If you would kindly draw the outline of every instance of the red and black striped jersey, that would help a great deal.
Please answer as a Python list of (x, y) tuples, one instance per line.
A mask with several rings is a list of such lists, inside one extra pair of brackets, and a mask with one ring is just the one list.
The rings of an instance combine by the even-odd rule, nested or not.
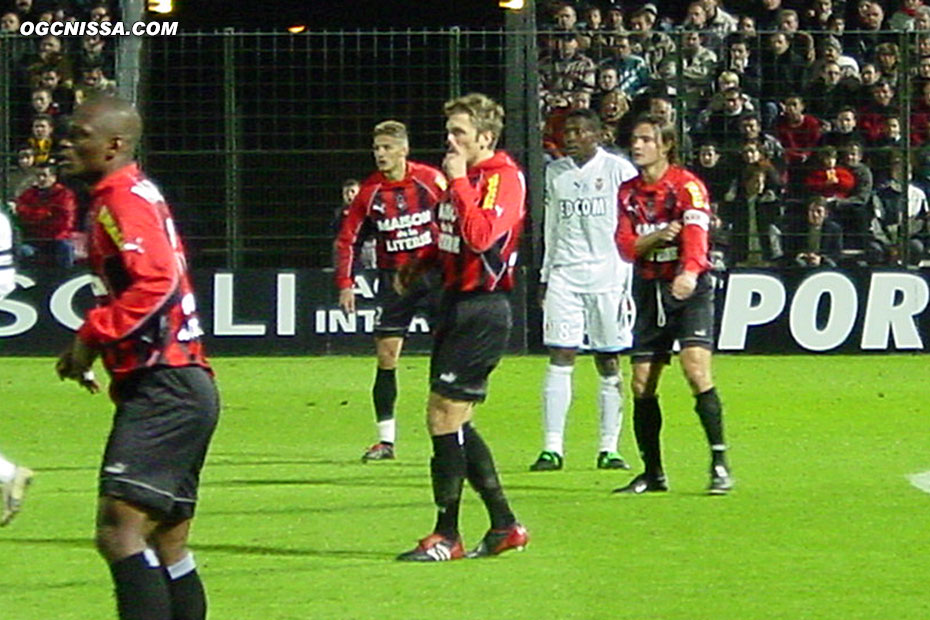
[(103, 288), (96, 291), (98, 306), (88, 311), (78, 335), (87, 345), (101, 351), (103, 362), (115, 383), (137, 369), (158, 366), (175, 367), (197, 365), (209, 369), (200, 338), (202, 334), (182, 243), (176, 231), (169, 208), (159, 190), (133, 163), (106, 176), (92, 189), (90, 217), (89, 261), (94, 273), (102, 280)]
[[(617, 241), (620, 252), (628, 260), (635, 262), (639, 274), (642, 278), (671, 280), (683, 270), (699, 274), (709, 269), (708, 248), (708, 232), (712, 214), (707, 189), (698, 177), (683, 167), (671, 165), (659, 180), (649, 185), (640, 175), (623, 183), (618, 194), (619, 223), (617, 230)], [(673, 221), (681, 221), (683, 229), (675, 241), (652, 249), (647, 254), (638, 256), (634, 250), (636, 238), (666, 227)]]
[(435, 250), (436, 237), (435, 208), (446, 192), (446, 179), (441, 171), (425, 164), (408, 161), (405, 177), (399, 181), (390, 181), (379, 171), (368, 177), (361, 185), (358, 193), (348, 208), (335, 241), (335, 282), (339, 289), (349, 288), (353, 285), (352, 270), (356, 255), (356, 241), (366, 221), (372, 223), (376, 241), (377, 268), (382, 269), (396, 269), (413, 259), (420, 258)]
[(513, 271), (517, 261), (519, 239), (524, 221), (526, 190), (524, 175), (512, 158), (504, 151), (498, 151), (491, 157), (468, 169), (466, 177), (455, 179), (450, 183), (448, 198), (439, 208), (439, 257), (443, 271), (444, 289), (458, 291), (510, 291), (514, 286)]

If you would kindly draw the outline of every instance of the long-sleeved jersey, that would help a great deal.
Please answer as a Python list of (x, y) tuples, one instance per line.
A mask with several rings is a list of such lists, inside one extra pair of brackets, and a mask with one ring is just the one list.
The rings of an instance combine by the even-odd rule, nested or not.
[(142, 174), (136, 164), (130, 164), (108, 175), (93, 188), (90, 218), (89, 261), (94, 272), (102, 281), (105, 291), (98, 293), (98, 306), (88, 312), (78, 335), (88, 346), (102, 350), (103, 363), (116, 382), (135, 370), (156, 366), (176, 367), (194, 365), (210, 368), (204, 357), (200, 337), (202, 333), (187, 269), (183, 245), (176, 231), (169, 208), (157, 187)]
[(390, 181), (380, 172), (374, 173), (363, 182), (358, 193), (348, 208), (335, 242), (335, 280), (337, 288), (344, 289), (353, 285), (352, 272), (358, 236), (366, 220), (372, 223), (375, 229), (377, 268), (382, 269), (397, 269), (411, 260), (420, 258), (435, 251), (436, 233), (434, 209), (445, 194), (446, 180), (442, 172), (428, 165), (408, 161), (405, 177), (399, 181)]
[(513, 269), (517, 262), (519, 238), (524, 220), (526, 191), (524, 175), (512, 158), (504, 151), (497, 151), (493, 156), (468, 169), (466, 177), (454, 179), (449, 186), (448, 201), (439, 206), (439, 233), (438, 250), (443, 272), (444, 289), (462, 292), (479, 291), (510, 291), (513, 287)]
[[(629, 260), (635, 260), (638, 274), (645, 279), (671, 280), (683, 270), (699, 274), (709, 269), (708, 250), (708, 232), (712, 214), (706, 188), (698, 176), (679, 166), (671, 165), (659, 180), (649, 185), (641, 175), (623, 183), (618, 196), (619, 224), (617, 231), (617, 243), (622, 255)], [(636, 238), (666, 227), (673, 221), (680, 221), (683, 226), (678, 238), (669, 244), (654, 248), (645, 255), (637, 256), (635, 252)]]
[(13, 237), (12, 228), (9, 219), (6, 214), (0, 211), (0, 301), (15, 289), (15, 266), (13, 252)]
[(627, 278), (622, 276), (622, 270), (631, 269), (630, 264), (622, 260), (617, 250), (615, 238), (618, 222), (617, 197), (621, 183), (639, 174), (634, 166), (626, 159), (598, 148), (595, 155), (580, 168), (570, 156), (559, 159), (547, 165), (545, 176), (545, 224), (544, 233), (545, 249), (540, 278), (541, 283), (552, 283), (575, 292), (603, 292), (620, 288)]

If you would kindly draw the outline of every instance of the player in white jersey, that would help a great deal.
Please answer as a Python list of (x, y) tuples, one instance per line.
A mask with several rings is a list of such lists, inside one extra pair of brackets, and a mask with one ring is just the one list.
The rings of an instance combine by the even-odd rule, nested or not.
[(633, 304), (631, 295), (632, 265), (622, 260), (616, 247), (617, 197), (620, 185), (637, 174), (635, 167), (625, 158), (608, 153), (598, 145), (602, 131), (600, 118), (592, 110), (580, 109), (568, 114), (564, 129), (564, 151), (569, 155), (551, 163), (546, 168), (545, 252), (540, 278), (543, 293), (544, 327), (543, 339), (550, 353), (543, 391), (544, 448), (530, 471), (551, 471), (563, 468), (565, 422), (572, 398), (572, 376), (576, 352), (583, 346), (586, 335), (600, 377), (597, 400), (600, 414), (600, 443), (596, 464), (599, 469), (630, 469), (617, 451), (622, 419), (622, 399), (618, 352), (632, 345)]
[[(17, 466), (0, 455), (0, 526), (7, 525), (20, 509), (26, 488), (32, 479), (33, 473), (30, 469)], [(15, 275), (11, 225), (6, 214), (0, 209), (0, 301), (15, 288)]]

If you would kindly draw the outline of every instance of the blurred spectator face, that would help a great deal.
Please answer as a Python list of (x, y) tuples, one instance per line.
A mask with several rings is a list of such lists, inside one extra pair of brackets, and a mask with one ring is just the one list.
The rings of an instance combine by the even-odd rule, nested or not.
[(630, 30), (638, 32), (648, 32), (650, 28), (649, 19), (646, 15), (651, 15), (647, 12), (641, 12), (630, 18)]
[(860, 145), (856, 144), (850, 144), (844, 152), (844, 161), (847, 166), (857, 166), (862, 161), (862, 149)]
[(98, 6), (93, 8), (90, 12), (90, 17), (92, 21), (100, 22), (103, 21), (110, 21), (110, 17), (107, 8)]
[(703, 5), (699, 2), (694, 2), (688, 7), (686, 19), (686, 23), (697, 27), (701, 27), (705, 26), (707, 19), (707, 14)]
[(737, 90), (729, 90), (724, 93), (724, 110), (727, 115), (736, 115), (742, 113), (743, 105), (743, 99), (741, 93)]
[(831, 151), (827, 150), (820, 154), (819, 158), (821, 166), (826, 169), (832, 169), (836, 167), (837, 161), (835, 151)]
[(741, 132), (745, 138), (753, 140), (758, 139), (761, 135), (761, 124), (758, 118), (752, 117), (742, 119), (740, 126)]
[(813, 4), (813, 8), (815, 16), (826, 16), (831, 14), (833, 6), (832, 4), (832, 0), (815, 0)]
[(837, 117), (837, 128), (840, 133), (846, 134), (851, 132), (855, 129), (857, 122), (854, 112), (847, 110), (839, 113)]
[(40, 74), (40, 85), (43, 87), (54, 91), (58, 86), (60, 82), (60, 77), (56, 69), (47, 69)]
[(826, 208), (824, 204), (820, 202), (813, 202), (808, 206), (807, 215), (808, 223), (812, 226), (817, 227), (821, 227), (826, 219)]
[(572, 6), (564, 5), (555, 12), (554, 17), (556, 27), (561, 30), (570, 30), (576, 27), (577, 20), (577, 15), (575, 10)]
[(673, 123), (675, 117), (673, 104), (669, 100), (661, 98), (652, 98), (650, 101), (649, 113), (657, 118), (664, 123)]
[(924, 106), (930, 107), (930, 82), (923, 84), (921, 93)]
[(739, 88), (740, 84), (738, 74), (730, 71), (724, 71), (718, 76), (717, 83), (718, 92), (724, 93), (723, 92), (732, 88)]
[(99, 87), (104, 77), (101, 68), (97, 68), (87, 69), (82, 72), (82, 82), (86, 87), (95, 88)]
[(785, 113), (789, 120), (794, 123), (798, 123), (802, 120), (804, 108), (804, 103), (799, 97), (789, 97), (784, 101)]
[(776, 33), (771, 35), (769, 39), (770, 47), (775, 54), (779, 56), (787, 52), (789, 45), (787, 37), (784, 33)]
[(925, 56), (920, 59), (918, 67), (918, 73), (919, 77), (926, 79), (930, 79), (930, 56)]
[(17, 158), (17, 162), (21, 170), (31, 169), (34, 164), (34, 151), (30, 148), (18, 150)]
[(894, 71), (898, 60), (896, 51), (892, 48), (883, 48), (878, 52), (877, 57), (878, 63), (883, 73), (889, 73)]
[(767, 11), (771, 11), (776, 10), (782, 5), (781, 0), (762, 0), (762, 5)]
[(749, 55), (749, 51), (745, 42), (739, 41), (731, 44), (729, 50), (730, 59), (736, 64), (743, 65), (748, 61)]
[(342, 199), (344, 205), (349, 205), (358, 193), (361, 186), (357, 183), (350, 183), (342, 187)]
[(16, 10), (20, 15), (25, 14), (31, 12), (33, 3), (32, 0), (16, 0), (15, 5)]
[(695, 52), (700, 49), (701, 43), (700, 34), (697, 32), (686, 32), (683, 37), (682, 42), (682, 50), (690, 52)]
[(839, 83), (842, 73), (838, 64), (834, 62), (828, 62), (823, 67), (821, 76), (824, 82), (829, 86), (834, 86)]
[(39, 13), (36, 19), (37, 23), (38, 22), (52, 23), (55, 19), (55, 14), (51, 11), (44, 11)]
[(744, 15), (739, 17), (738, 24), (738, 31), (743, 34), (754, 36), (756, 33), (756, 27), (755, 20), (752, 16)]
[(915, 30), (922, 31), (930, 30), (930, 11), (925, 7), (916, 11), (914, 21), (914, 26)]
[(719, 162), (720, 156), (714, 145), (701, 145), (699, 152), (699, 161), (701, 165), (706, 168), (714, 167)]
[(877, 69), (874, 64), (864, 64), (860, 72), (862, 85), (871, 85), (878, 81), (881, 76), (880, 72)]
[(792, 11), (783, 11), (779, 20), (779, 29), (789, 34), (797, 32), (799, 28), (798, 17), (796, 12)]
[(629, 110), (629, 104), (627, 100), (620, 91), (615, 90), (604, 95), (601, 101), (599, 112), (601, 119), (605, 122), (610, 123), (614, 123), (620, 120)]
[(13, 33), (18, 32), (20, 25), (19, 16), (15, 13), (9, 12), (0, 16), (0, 32), (8, 32)]
[(99, 54), (103, 49), (105, 45), (104, 39), (98, 35), (87, 35), (82, 40), (82, 49), (89, 54)]
[(34, 111), (38, 113), (45, 113), (48, 109), (52, 102), (51, 94), (46, 90), (37, 90), (32, 93), (31, 101)]
[(51, 34), (42, 38), (39, 43), (39, 54), (41, 58), (46, 58), (55, 54), (60, 54), (62, 47), (61, 40)]
[(589, 7), (584, 14), (588, 29), (600, 29), (603, 23), (601, 11), (599, 7)]
[(605, 92), (611, 91), (619, 85), (617, 72), (615, 68), (609, 67), (607, 68), (602, 68), (598, 75), (598, 87)]
[(864, 29), (876, 30), (880, 29), (884, 18), (884, 12), (881, 6), (874, 2), (867, 2), (864, 7), (860, 4), (860, 16)]
[(878, 84), (872, 90), (874, 100), (881, 106), (886, 106), (890, 105), (894, 97), (894, 91), (890, 84), (885, 82)]
[(904, 9), (913, 11), (922, 5), (922, 0), (903, 0), (903, 7)]
[(629, 38), (624, 36), (625, 37), (619, 37), (615, 40), (614, 53), (622, 59), (624, 59), (630, 56), (632, 52), (632, 50)]
[(741, 151), (741, 153), (744, 163), (749, 164), (755, 164), (760, 162), (762, 154), (757, 144), (753, 143), (744, 145)]
[(578, 48), (578, 43), (576, 39), (567, 37), (558, 39), (557, 44), (557, 48), (558, 54), (561, 59), (569, 59), (575, 56)]
[(35, 184), (40, 189), (49, 189), (56, 183), (57, 179), (54, 168), (50, 167), (41, 167), (36, 170), (36, 179)]
[(573, 91), (569, 96), (569, 104), (572, 109), (589, 109), (591, 106), (591, 93), (587, 91), (581, 90), (579, 91)]
[(612, 6), (614, 7), (609, 8), (607, 12), (605, 23), (606, 28), (612, 30), (623, 30), (623, 13), (620, 7)]
[(41, 140), (47, 139), (51, 136), (52, 130), (51, 124), (46, 119), (35, 119), (32, 124), (32, 134), (34, 138)]
[(885, 119), (885, 123), (883, 128), (885, 136), (893, 140), (899, 140), (901, 137), (901, 127), (900, 120), (895, 117), (889, 117)]
[(840, 55), (840, 50), (832, 45), (825, 45), (822, 49), (822, 57), (826, 60), (832, 62), (836, 62)]
[(920, 35), (918, 38), (918, 52), (920, 56), (930, 55), (930, 35)]
[(842, 35), (845, 30), (845, 26), (846, 22), (845, 17), (839, 15), (833, 14), (827, 23), (828, 31), (835, 35)]

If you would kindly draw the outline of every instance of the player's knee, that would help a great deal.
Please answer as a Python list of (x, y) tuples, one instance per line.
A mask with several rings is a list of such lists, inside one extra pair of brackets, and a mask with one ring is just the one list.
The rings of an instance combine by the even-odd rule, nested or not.
[(550, 364), (557, 366), (570, 366), (574, 365), (576, 354), (576, 349), (557, 347), (551, 347), (549, 351)]
[(139, 552), (146, 548), (145, 540), (133, 532), (115, 525), (98, 524), (96, 529), (94, 542), (98, 553), (110, 563), (114, 562)]

